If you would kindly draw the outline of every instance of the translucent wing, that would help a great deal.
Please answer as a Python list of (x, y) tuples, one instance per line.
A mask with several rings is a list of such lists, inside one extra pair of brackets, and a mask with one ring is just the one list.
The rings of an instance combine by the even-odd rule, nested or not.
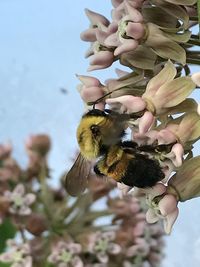
[(90, 173), (91, 167), (91, 162), (90, 162), (87, 160), (79, 153), (79, 154), (75, 162), (72, 167), (66, 175), (65, 180), (65, 188), (68, 193), (72, 196), (76, 196), (83, 192), (86, 188), (88, 181), (88, 177)]

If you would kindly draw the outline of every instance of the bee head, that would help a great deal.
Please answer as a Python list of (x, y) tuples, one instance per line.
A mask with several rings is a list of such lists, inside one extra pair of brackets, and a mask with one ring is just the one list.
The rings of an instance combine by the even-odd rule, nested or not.
[(100, 151), (102, 143), (102, 125), (106, 119), (104, 116), (97, 116), (89, 115), (91, 116), (84, 115), (77, 129), (77, 139), (80, 149), (81, 153), (85, 158), (90, 159), (94, 159), (100, 156)]

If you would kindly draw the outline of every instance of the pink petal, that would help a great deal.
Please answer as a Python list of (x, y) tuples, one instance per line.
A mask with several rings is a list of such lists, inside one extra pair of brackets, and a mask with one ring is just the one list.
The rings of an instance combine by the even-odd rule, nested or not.
[(164, 229), (167, 234), (170, 234), (171, 232), (172, 227), (178, 216), (179, 213), (178, 206), (173, 212), (168, 215), (167, 216), (164, 221)]
[(143, 22), (143, 17), (141, 13), (135, 8), (132, 6), (126, 1), (127, 2), (124, 2), (125, 9), (129, 17), (129, 20), (132, 20), (134, 22)]
[(36, 197), (36, 195), (31, 193), (27, 193), (29, 194), (26, 194), (24, 198), (26, 206), (27, 205), (31, 205), (34, 201), (35, 203)]
[(133, 38), (134, 39), (138, 40), (142, 38), (144, 36), (145, 32), (144, 26), (140, 23), (129, 22), (126, 28), (126, 35)]
[(4, 262), (8, 262), (8, 263), (13, 261), (14, 257), (13, 259), (13, 253), (11, 252), (6, 252), (0, 255), (0, 261)]
[(146, 221), (149, 223), (154, 223), (160, 220), (159, 219), (159, 218), (156, 214), (153, 209), (150, 208), (146, 213)]
[(96, 101), (94, 100), (101, 98), (103, 95), (104, 94), (102, 88), (100, 87), (90, 86), (92, 87), (83, 87), (83, 88), (80, 93), (81, 98), (86, 102)]
[(122, 183), (117, 183), (117, 186), (120, 191), (121, 191), (122, 195), (123, 196), (127, 194), (131, 187), (128, 186)]
[(108, 253), (115, 255), (120, 253), (121, 252), (121, 248), (120, 245), (114, 243), (110, 243), (108, 246)]
[(106, 32), (99, 29), (96, 29), (96, 39), (100, 44), (107, 45), (105, 44), (105, 40), (108, 36), (110, 34)]
[(117, 33), (112, 33), (114, 34), (110, 34), (104, 41), (104, 44), (108, 47), (116, 47), (121, 44), (118, 37)]
[(19, 194), (20, 195), (24, 195), (25, 191), (25, 188), (23, 184), (18, 184), (13, 191), (13, 193)]
[(81, 75), (76, 75), (77, 78), (86, 86), (99, 86), (100, 84), (100, 82), (97, 78), (89, 76)]
[(138, 41), (137, 41), (133, 39), (123, 39), (123, 43), (116, 48), (114, 52), (114, 55), (117, 56), (121, 55), (123, 53), (133, 51), (137, 48), (138, 44)]
[(183, 157), (184, 153), (184, 149), (182, 145), (180, 143), (176, 143), (172, 148), (171, 152), (165, 155), (165, 157), (166, 157), (172, 160), (172, 161), (174, 165), (174, 166), (179, 167), (182, 165)]
[(164, 130), (159, 131), (158, 136), (158, 143), (161, 144), (169, 144), (173, 143), (177, 141), (177, 139), (173, 132), (172, 132), (167, 129), (162, 129)]
[(143, 116), (139, 119), (139, 133), (143, 134), (147, 132), (153, 124), (155, 120), (155, 118), (151, 112), (147, 111), (146, 111)]
[(128, 113), (132, 113), (144, 110), (146, 106), (146, 102), (140, 97), (136, 97), (131, 95), (123, 95), (125, 96), (115, 97), (117, 98), (107, 99), (106, 102), (108, 104), (117, 103), (121, 103), (125, 108), (128, 112)]
[(136, 236), (140, 236), (144, 234), (145, 226), (145, 222), (143, 221), (140, 222), (139, 221), (133, 229), (133, 235)]
[(19, 211), (15, 212), (18, 213), (20, 215), (25, 216), (29, 215), (33, 212), (32, 211), (29, 207), (25, 206), (21, 206), (23, 207), (20, 207)]
[(101, 24), (108, 26), (110, 22), (109, 21), (107, 18), (100, 14), (95, 12), (88, 9), (85, 9), (85, 12), (92, 25), (95, 26), (99, 24), (99, 23), (103, 23)]
[(165, 185), (161, 183), (157, 183), (156, 185), (150, 188), (144, 190), (146, 191), (146, 194), (150, 195), (147, 197), (151, 200), (152, 200), (157, 196), (161, 195), (166, 191), (166, 187)]
[(172, 213), (177, 207), (178, 202), (177, 201), (174, 195), (170, 194), (168, 194), (164, 196), (159, 202), (158, 206), (160, 211), (163, 216), (166, 216)]
[(72, 259), (72, 266), (77, 267), (84, 267), (84, 265), (80, 257), (76, 256)]
[(122, 0), (111, 0), (113, 6), (116, 7), (122, 3), (124, 1)]
[(101, 51), (97, 53), (92, 56), (91, 55), (90, 61), (90, 65), (97, 65), (102, 67), (100, 68), (105, 68), (110, 66), (113, 62), (114, 61), (114, 57), (113, 52), (109, 51)]
[(82, 248), (80, 244), (76, 243), (71, 243), (68, 245), (70, 252), (74, 253), (72, 254), (77, 254), (81, 252)]
[(90, 28), (82, 32), (80, 36), (81, 40), (89, 42), (95, 42), (96, 40), (96, 29), (98, 28)]

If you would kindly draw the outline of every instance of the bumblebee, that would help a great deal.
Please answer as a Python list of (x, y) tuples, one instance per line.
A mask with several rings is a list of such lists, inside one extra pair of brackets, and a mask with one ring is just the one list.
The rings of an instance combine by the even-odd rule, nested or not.
[(123, 141), (127, 127), (127, 121), (131, 119), (135, 119), (140, 117), (144, 114), (141, 112), (130, 115), (128, 114), (120, 114), (111, 110), (106, 110), (102, 111), (94, 108), (84, 115), (83, 116), (77, 129), (77, 139), (80, 149), (80, 153), (72, 167), (65, 177), (65, 188), (70, 195), (75, 196), (84, 191), (87, 186), (88, 179), (92, 166), (95, 173), (99, 176), (105, 176), (113, 179), (118, 182), (121, 182), (129, 186), (142, 188), (151, 187), (164, 178), (164, 174), (161, 168), (158, 160), (156, 160), (154, 156), (164, 151), (167, 153), (171, 150), (171, 145), (152, 145), (138, 146), (138, 144), (132, 141)]

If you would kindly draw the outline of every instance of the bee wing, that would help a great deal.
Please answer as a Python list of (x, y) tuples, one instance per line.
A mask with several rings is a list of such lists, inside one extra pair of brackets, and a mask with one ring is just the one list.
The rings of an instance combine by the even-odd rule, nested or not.
[(91, 167), (91, 163), (87, 160), (79, 153), (79, 154), (75, 162), (67, 174), (66, 173), (64, 184), (65, 182), (65, 188), (68, 193), (72, 196), (76, 196), (83, 192), (86, 188), (88, 181), (88, 177), (90, 173)]

